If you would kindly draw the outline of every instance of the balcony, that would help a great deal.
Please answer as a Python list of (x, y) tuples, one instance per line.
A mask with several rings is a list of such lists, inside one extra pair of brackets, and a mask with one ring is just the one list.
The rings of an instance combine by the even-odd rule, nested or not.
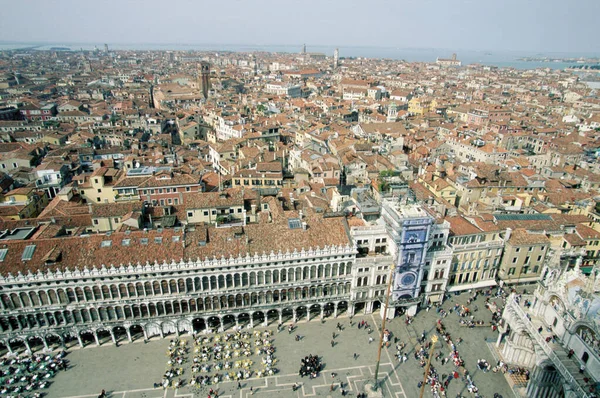
[(493, 241), (481, 242), (466, 244), (454, 244), (448, 243), (448, 246), (452, 247), (456, 251), (468, 251), (486, 249), (493, 249), (502, 248), (504, 245), (504, 241), (500, 240), (495, 240)]

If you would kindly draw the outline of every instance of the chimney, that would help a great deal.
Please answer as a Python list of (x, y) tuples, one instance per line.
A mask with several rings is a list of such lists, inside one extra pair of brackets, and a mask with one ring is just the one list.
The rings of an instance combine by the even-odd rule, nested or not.
[(307, 228), (307, 224), (306, 222), (302, 222), (302, 226), (303, 230), (306, 230)]
[(512, 233), (512, 229), (508, 227), (509, 228), (506, 228), (505, 238), (505, 242), (509, 242), (508, 241), (510, 238)]

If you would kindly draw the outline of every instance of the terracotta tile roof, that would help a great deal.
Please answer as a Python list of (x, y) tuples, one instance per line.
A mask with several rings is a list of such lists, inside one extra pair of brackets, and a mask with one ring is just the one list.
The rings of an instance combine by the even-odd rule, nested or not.
[(186, 209), (200, 209), (220, 207), (243, 206), (243, 192), (242, 188), (234, 188), (219, 192), (207, 192), (201, 193), (191, 192), (183, 194), (183, 203)]
[(444, 219), (450, 223), (450, 231), (452, 235), (465, 235), (476, 234), (482, 232), (482, 230), (461, 216), (454, 216), (452, 217), (447, 217)]
[(142, 201), (133, 201), (129, 202), (112, 203), (100, 204), (93, 204), (91, 207), (91, 214), (93, 218), (121, 217), (133, 211), (141, 211), (144, 205)]
[(509, 243), (514, 246), (521, 246), (539, 244), (549, 244), (550, 240), (546, 236), (545, 234), (531, 233), (524, 229), (519, 228), (512, 231)]
[[(283, 212), (271, 222), (263, 222), (242, 227), (226, 228), (219, 228), (197, 225), (184, 233), (181, 229), (115, 232), (109, 235), (73, 236), (0, 242), (0, 249), (8, 249), (6, 257), (0, 264), (0, 274), (33, 272), (59, 269), (63, 271), (67, 268), (71, 270), (114, 265), (140, 264), (168, 261), (190, 260), (234, 257), (282, 251), (283, 252), (336, 245), (343, 246), (352, 244), (345, 218), (339, 217), (325, 218), (307, 210), (303, 220), (308, 225), (307, 229), (289, 229), (288, 217), (298, 217), (298, 212)], [(35, 249), (30, 260), (21, 260), (25, 247), (35, 245)]]

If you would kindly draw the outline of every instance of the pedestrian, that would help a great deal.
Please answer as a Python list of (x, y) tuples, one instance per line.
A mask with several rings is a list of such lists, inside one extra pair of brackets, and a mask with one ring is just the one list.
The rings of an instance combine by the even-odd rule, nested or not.
[(332, 383), (330, 387), (330, 392), (333, 392), (334, 390), (334, 383)]
[(358, 353), (354, 353), (353, 355), (355, 361), (356, 360), (358, 355), (356, 354)]
[(582, 364), (580, 367), (579, 372), (581, 374), (583, 374), (585, 370), (585, 365)]
[(373, 337), (369, 337), (369, 344), (374, 341)]
[(332, 334), (332, 339), (335, 339), (336, 336), (334, 331)]
[(254, 395), (254, 391), (252, 385), (250, 389), (251, 395)]
[(237, 388), (240, 389), (242, 388), (241, 384), (239, 381), (238, 384)]
[(333, 349), (335, 342), (334, 344), (334, 340), (331, 340), (331, 346)]

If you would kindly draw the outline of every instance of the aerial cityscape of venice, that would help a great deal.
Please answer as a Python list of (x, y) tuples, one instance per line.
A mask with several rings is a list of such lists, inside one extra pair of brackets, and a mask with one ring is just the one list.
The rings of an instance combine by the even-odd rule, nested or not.
[(600, 2), (592, 0), (531, 2), (479, 0), (370, 0), (223, 0), (219, 2), (107, 0), (94, 4), (75, 0), (2, 2), (0, 33), (0, 397), (21, 398), (334, 398), (598, 398), (600, 393), (600, 50), (597, 28)]

